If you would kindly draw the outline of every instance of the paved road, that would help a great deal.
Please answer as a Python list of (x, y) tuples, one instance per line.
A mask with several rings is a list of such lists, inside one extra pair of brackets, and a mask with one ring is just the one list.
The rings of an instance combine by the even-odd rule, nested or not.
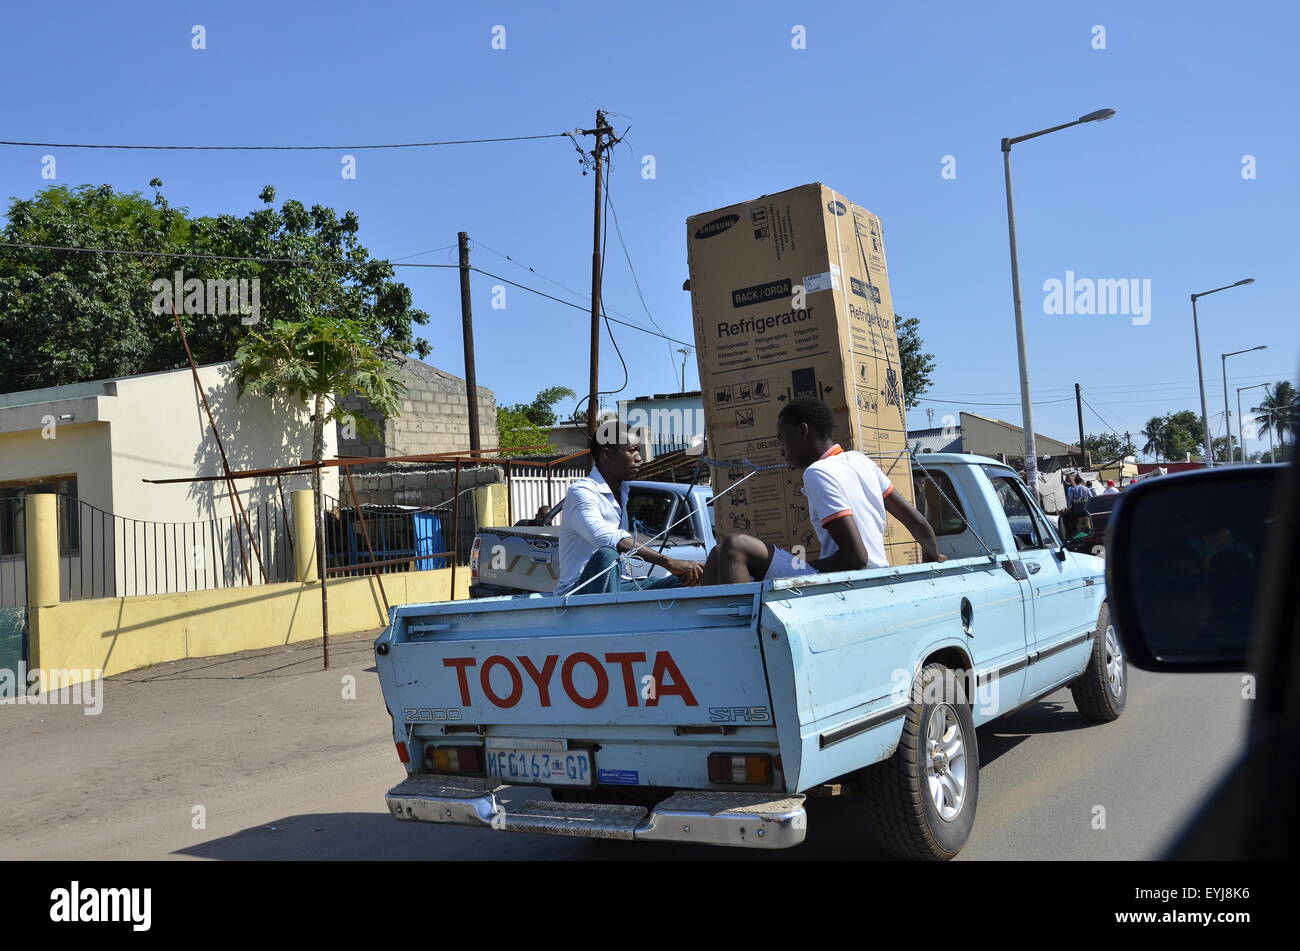
[[(105, 684), (102, 714), (87, 717), (78, 706), (0, 704), (0, 859), (629, 859), (751, 858), (762, 861), (875, 858), (850, 835), (858, 817), (851, 797), (811, 803), (808, 842), (793, 851), (760, 853), (682, 846), (603, 842), (396, 823), (383, 807), (382, 795), (405, 775), (390, 742), (390, 726), (372, 664), (371, 634), (335, 640), (332, 670), (321, 671), (318, 644), (166, 664), (111, 678)], [(982, 770), (978, 821), (961, 859), (1154, 859), (1231, 760), (1242, 738), (1247, 710), (1237, 675), (1155, 675), (1131, 670), (1132, 691), (1126, 713), (1113, 725), (1091, 726), (1078, 717), (1066, 690), (978, 731)], [(355, 678), (355, 699), (344, 698), (345, 678)], [(1100, 806), (1106, 828), (1093, 828)]]

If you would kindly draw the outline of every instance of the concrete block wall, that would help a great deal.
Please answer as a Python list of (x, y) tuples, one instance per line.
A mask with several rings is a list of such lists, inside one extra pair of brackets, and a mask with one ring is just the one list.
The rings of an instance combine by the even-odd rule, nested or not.
[[(357, 415), (364, 415), (382, 426), (383, 437), (382, 444), (366, 439), (359, 433), (351, 440), (340, 433), (340, 452), (348, 455), (395, 456), (468, 450), (470, 443), (465, 380), (417, 360), (405, 358), (399, 364), (399, 375), (406, 388), (401, 397), (399, 416), (382, 421), (367, 401), (351, 398), (343, 400), (344, 408)], [(484, 449), (497, 447), (496, 405), (492, 391), (478, 386), (480, 444)]]

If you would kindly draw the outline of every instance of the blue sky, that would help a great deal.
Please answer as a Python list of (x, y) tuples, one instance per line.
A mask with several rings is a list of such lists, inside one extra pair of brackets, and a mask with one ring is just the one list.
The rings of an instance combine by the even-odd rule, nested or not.
[[(173, 2), (28, 4), (8, 8), (0, 52), (13, 80), (3, 88), (4, 140), (184, 144), (352, 144), (538, 134), (590, 126), (598, 102), (628, 136), (615, 154), (612, 199), (650, 313), (668, 335), (692, 340), (684, 227), (686, 216), (819, 179), (882, 216), (895, 309), (918, 319), (938, 366), (930, 396), (911, 416), (913, 426), (963, 409), (1020, 421), (1000, 141), (1112, 106), (1118, 116), (1018, 145), (1013, 153), (1022, 274), (1037, 430), (1069, 440), (1076, 432), (1073, 383), (1114, 429), (1137, 431), (1150, 415), (1199, 406), (1188, 294), (1253, 276), (1257, 283), (1200, 302), (1212, 425), (1222, 416), (1220, 353), (1265, 344), (1269, 350), (1230, 359), (1230, 387), (1295, 377), (1300, 342), (1297, 209), (1300, 144), (1293, 45), (1300, 17), (1294, 4), (1126, 3), (674, 3), (586, 5), (559, 3), (189, 3)], [(396, 259), (452, 244), (461, 229), (477, 240), (476, 265), (578, 301), (540, 275), (585, 293), (590, 283), (591, 188), (568, 139), (359, 153), (355, 181), (340, 176), (342, 152), (133, 152), (0, 148), (4, 198), (41, 189), (41, 155), (55, 154), (59, 184), (105, 183), (141, 191), (157, 175), (171, 200), (201, 214), (250, 211), (263, 184), (288, 197), (356, 210), (371, 253)], [(551, 384), (586, 390), (588, 325), (583, 313), (510, 289), (504, 311), (491, 308), (491, 280), (474, 277), (478, 378), (504, 402), (524, 401)], [(1151, 318), (1044, 314), (1044, 281), (1077, 278), (1150, 280)], [(419, 306), (431, 313), (432, 363), (458, 375), (463, 367), (455, 271), (402, 270)], [(678, 389), (675, 344), (615, 326), (631, 375), (621, 398)], [(613, 313), (650, 326), (615, 235), (610, 233), (605, 296)], [(624, 375), (606, 337), (601, 389), (619, 388)], [(206, 50), (191, 49), (192, 26), (206, 28)], [(407, 260), (448, 264), (447, 250)], [(654, 155), (656, 178), (641, 177), (644, 155)], [(1105, 430), (1101, 417), (1085, 410), (1087, 431)], [(505, 27), (505, 50), (491, 48), (495, 26)], [(807, 48), (791, 48), (794, 27), (804, 27)], [(956, 178), (943, 178), (945, 155), (955, 158)], [(1242, 177), (1244, 156), (1254, 156), (1255, 178)], [(1096, 26), (1105, 28), (1105, 49), (1094, 49)], [(535, 268), (531, 275), (487, 249)]]

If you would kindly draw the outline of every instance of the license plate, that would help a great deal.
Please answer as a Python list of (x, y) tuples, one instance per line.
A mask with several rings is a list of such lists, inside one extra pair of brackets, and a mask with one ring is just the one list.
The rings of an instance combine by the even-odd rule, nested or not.
[(504, 781), (555, 786), (589, 786), (594, 785), (590, 751), (502, 750), (487, 750), (487, 773)]

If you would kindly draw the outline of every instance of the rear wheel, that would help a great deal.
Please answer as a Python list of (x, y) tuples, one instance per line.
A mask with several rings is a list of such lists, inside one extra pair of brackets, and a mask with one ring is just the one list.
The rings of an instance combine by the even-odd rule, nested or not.
[(872, 834), (889, 853), (901, 858), (921, 860), (948, 860), (955, 856), (965, 843), (973, 826), (978, 795), (979, 761), (977, 741), (970, 707), (956, 673), (940, 664), (926, 664), (913, 685), (913, 693), (898, 747), (891, 758), (859, 772), (860, 787), (865, 795)]
[(1093, 640), (1093, 649), (1088, 664), (1082, 675), (1069, 685), (1078, 712), (1087, 720), (1099, 723), (1112, 722), (1120, 716), (1126, 704), (1128, 689), (1126, 660), (1110, 618), (1109, 606), (1104, 603), (1099, 613), (1097, 628)]

